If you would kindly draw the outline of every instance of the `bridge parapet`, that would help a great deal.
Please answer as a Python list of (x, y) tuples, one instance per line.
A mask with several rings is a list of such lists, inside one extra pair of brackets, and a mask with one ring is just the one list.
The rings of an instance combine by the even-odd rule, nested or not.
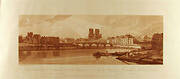
[(86, 46), (91, 47), (113, 47), (113, 44), (104, 42), (77, 42), (79, 43), (76, 42), (75, 44), (82, 47), (88, 47)]

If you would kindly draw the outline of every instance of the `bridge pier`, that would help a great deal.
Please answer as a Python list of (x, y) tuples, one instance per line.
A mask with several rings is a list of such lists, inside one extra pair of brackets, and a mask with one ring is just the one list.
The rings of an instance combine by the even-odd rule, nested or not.
[(103, 47), (104, 48), (108, 46), (111, 47), (113, 47), (113, 45), (109, 43), (78, 43), (79, 46), (85, 48), (87, 47), (88, 48), (97, 46), (95, 47), (98, 48)]

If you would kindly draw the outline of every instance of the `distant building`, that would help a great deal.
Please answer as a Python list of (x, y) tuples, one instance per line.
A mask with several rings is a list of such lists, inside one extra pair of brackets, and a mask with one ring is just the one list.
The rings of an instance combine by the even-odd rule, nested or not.
[(33, 32), (28, 32), (26, 37), (25, 38), (24, 40), (23, 38), (23, 42), (26, 43), (35, 44), (39, 44), (41, 39), (41, 38), (40, 34), (33, 34)]
[(100, 30), (99, 29), (95, 29), (95, 39), (97, 40), (101, 38), (102, 38), (102, 34), (100, 34)]
[(27, 37), (32, 38), (33, 36), (33, 32), (28, 32), (27, 35)]
[(74, 43), (75, 41), (75, 39), (73, 38), (65, 38), (64, 41), (66, 43)]
[(89, 29), (88, 39), (91, 40), (97, 40), (101, 38), (102, 38), (102, 34), (100, 34), (100, 30), (99, 29), (95, 29), (95, 33), (94, 34), (94, 29), (92, 28)]
[(28, 32), (27, 35), (24, 40), (25, 43), (31, 43), (32, 45), (33, 41), (33, 32)]
[(23, 43), (32, 44), (59, 44), (60, 39), (58, 38), (60, 37), (50, 37), (42, 36), (42, 38), (40, 34), (33, 34), (33, 32), (28, 32), (26, 37), (24, 38), (21, 36), (19, 36), (19, 43)]
[(47, 37), (43, 36), (42, 38), (41, 36), (41, 42), (40, 40), (41, 44), (59, 44), (59, 37)]
[(146, 35), (145, 35), (143, 39), (144, 42), (149, 42), (153, 39), (151, 38)]
[(90, 40), (83, 38), (79, 38), (74, 41), (76, 42), (86, 42)]
[(34, 34), (32, 39), (32, 43), (35, 44), (40, 44), (41, 37), (40, 34)]
[(20, 36), (18, 38), (19, 43), (23, 43), (23, 38), (24, 37)]
[(142, 49), (150, 49), (148, 50), (152, 49), (152, 45), (151, 42), (152, 38), (151, 38), (146, 35), (145, 35), (142, 41), (138, 42), (138, 45), (141, 46)]
[(94, 39), (94, 31), (91, 27), (89, 30), (88, 39), (92, 39), (90, 40)]
[(119, 45), (124, 46), (131, 45), (135, 44), (133, 42), (133, 38), (132, 37), (124, 36), (116, 36), (118, 37), (114, 37), (108, 38), (108, 42), (113, 44), (114, 45)]
[(151, 42), (139, 42), (138, 45), (141, 46), (142, 49), (152, 49), (152, 45)]
[(59, 39), (59, 43), (65, 43), (65, 40), (63, 39)]
[(157, 33), (153, 35), (151, 45), (152, 43), (152, 49), (161, 50), (163, 49), (163, 33), (159, 34), (160, 33)]

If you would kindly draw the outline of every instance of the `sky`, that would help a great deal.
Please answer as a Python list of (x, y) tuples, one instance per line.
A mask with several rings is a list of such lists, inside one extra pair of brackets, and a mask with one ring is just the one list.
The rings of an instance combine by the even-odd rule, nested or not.
[(26, 32), (33, 32), (36, 34), (40, 34), (44, 36), (57, 36), (61, 38), (87, 38), (88, 36), (88, 29), (91, 28), (96, 28), (100, 29), (100, 33), (102, 34), (103, 38), (111, 37), (114, 36), (118, 36), (126, 34), (131, 34), (135, 36), (142, 36), (147, 35), (152, 36), (153, 33), (162, 33), (163, 31), (163, 17), (161, 16), (141, 15), (21, 15), (19, 18), (19, 34), (24, 36), (28, 33)]

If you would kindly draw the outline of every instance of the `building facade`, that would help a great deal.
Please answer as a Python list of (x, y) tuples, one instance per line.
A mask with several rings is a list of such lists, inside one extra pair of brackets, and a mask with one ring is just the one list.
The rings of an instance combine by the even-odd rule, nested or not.
[(28, 32), (26, 37), (24, 38), (21, 36), (19, 36), (19, 43), (23, 43), (32, 44), (59, 44), (60, 39), (58, 38), (60, 37), (52, 37), (42, 36), (39, 34), (33, 34), (33, 32)]
[[(89, 29), (88, 39), (91, 40), (97, 40), (101, 38), (102, 38), (102, 34), (100, 34), (100, 30), (99, 29), (95, 29), (95, 30), (92, 28)], [(94, 31), (95, 31), (95, 32), (94, 33)]]
[(97, 40), (101, 38), (102, 38), (102, 34), (100, 34), (100, 30), (99, 29), (95, 29), (95, 39)]
[(133, 45), (134, 43), (133, 42), (133, 38), (132, 38), (125, 36), (116, 36), (118, 37), (114, 37), (108, 38), (108, 42), (113, 44), (114, 45), (119, 45), (124, 46)]
[(151, 45), (152, 43), (152, 49), (161, 50), (163, 49), (163, 33), (159, 34), (160, 33), (157, 33), (153, 35)]
[(41, 36), (41, 44), (54, 44), (52, 45), (56, 44), (59, 44), (59, 37), (47, 37), (43, 36), (42, 38)]
[(94, 39), (94, 29), (90, 28), (89, 30), (88, 39), (90, 39), (90, 40)]

